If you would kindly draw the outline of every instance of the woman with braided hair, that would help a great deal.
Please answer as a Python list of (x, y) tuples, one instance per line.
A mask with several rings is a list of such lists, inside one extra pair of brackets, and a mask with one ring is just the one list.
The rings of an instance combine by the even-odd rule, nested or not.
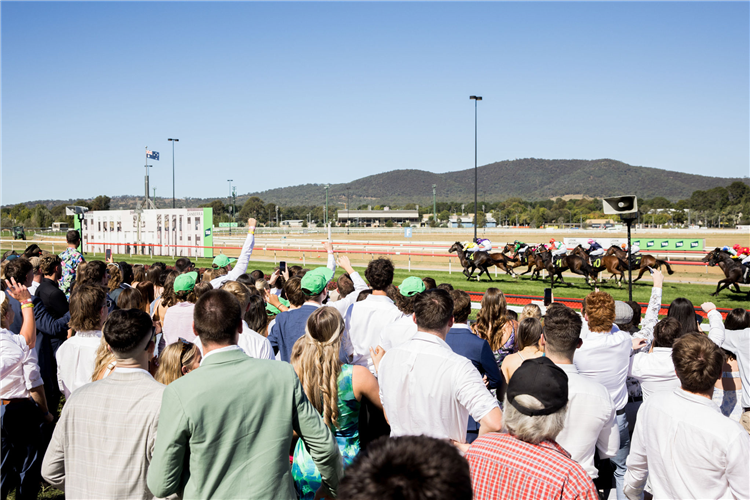
[[(308, 317), (304, 336), (297, 340), (292, 350), (291, 361), (307, 397), (314, 407), (318, 410), (336, 438), (345, 467), (351, 463), (360, 450), (358, 426), (360, 403), (363, 396), (382, 411), (377, 380), (366, 367), (340, 363), (339, 355), (344, 327), (344, 322), (339, 312), (331, 307), (320, 307)], [(292, 472), (299, 500), (313, 499), (321, 483), (321, 477), (302, 441), (298, 441), (295, 448)]]

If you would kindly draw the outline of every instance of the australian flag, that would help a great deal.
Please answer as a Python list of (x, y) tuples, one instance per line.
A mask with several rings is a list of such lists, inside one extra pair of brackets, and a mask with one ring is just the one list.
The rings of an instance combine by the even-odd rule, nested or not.
[(147, 158), (157, 160), (158, 162), (159, 158), (159, 152), (146, 150), (146, 154)]

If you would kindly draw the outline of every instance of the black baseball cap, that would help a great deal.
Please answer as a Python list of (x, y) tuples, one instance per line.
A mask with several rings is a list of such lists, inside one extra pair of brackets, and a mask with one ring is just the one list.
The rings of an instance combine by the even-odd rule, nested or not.
[[(549, 415), (565, 407), (568, 401), (568, 378), (565, 372), (546, 357), (541, 357), (526, 360), (513, 374), (508, 384), (506, 395), (509, 403), (518, 411), (529, 416), (536, 416)], [(544, 408), (538, 409), (531, 409), (523, 406), (515, 401), (517, 395), (528, 395), (538, 399)]]

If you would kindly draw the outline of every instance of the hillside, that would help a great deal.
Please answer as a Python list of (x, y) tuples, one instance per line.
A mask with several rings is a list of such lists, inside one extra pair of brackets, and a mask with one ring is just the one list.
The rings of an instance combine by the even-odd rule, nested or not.
[[(750, 183), (748, 179), (714, 177), (683, 173), (654, 168), (633, 166), (611, 159), (589, 160), (549, 160), (529, 158), (488, 164), (478, 168), (479, 199), (494, 202), (516, 197), (528, 200), (539, 200), (574, 195), (590, 197), (600, 197), (633, 194), (646, 199), (662, 196), (673, 201), (689, 198), (696, 189), (704, 190), (719, 186), (726, 186), (737, 180)], [(353, 207), (365, 204), (377, 205), (414, 203), (423, 205), (432, 203), (432, 184), (436, 185), (437, 199), (464, 202), (474, 201), (474, 169), (439, 174), (420, 170), (397, 170), (369, 176), (344, 184), (332, 184), (329, 189), (329, 202), (335, 204), (345, 201), (348, 187)], [(257, 196), (266, 202), (272, 202), (282, 206), (323, 205), (325, 198), (325, 191), (322, 184), (305, 184), (240, 195), (237, 201), (240, 205), (251, 196)], [(139, 196), (119, 196), (111, 199), (111, 209), (134, 208)], [(177, 206), (194, 207), (217, 198), (177, 198)], [(30, 207), (40, 203), (50, 208), (67, 200), (40, 200), (25, 203)], [(157, 198), (157, 206), (166, 208), (171, 205), (171, 199)]]

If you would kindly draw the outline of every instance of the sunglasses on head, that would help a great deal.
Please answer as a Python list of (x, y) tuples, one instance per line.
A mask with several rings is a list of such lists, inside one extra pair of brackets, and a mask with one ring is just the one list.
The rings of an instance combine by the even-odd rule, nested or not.
[(183, 364), (183, 360), (186, 353), (187, 352), (191, 349), (194, 344), (191, 342), (181, 337), (178, 339), (181, 344), (181, 348), (180, 363)]

